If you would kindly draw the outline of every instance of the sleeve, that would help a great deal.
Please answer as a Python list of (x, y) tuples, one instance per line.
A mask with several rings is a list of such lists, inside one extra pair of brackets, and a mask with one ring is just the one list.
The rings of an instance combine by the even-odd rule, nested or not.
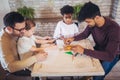
[(32, 56), (24, 60), (18, 60), (15, 56), (14, 54), (18, 54), (10, 47), (12, 46), (9, 40), (5, 41), (7, 40), (2, 40), (2, 46), (1, 44), (2, 48), (2, 52), (4, 56), (3, 56), (5, 63), (3, 64), (7, 64), (7, 69), (9, 72), (13, 72), (17, 71), (22, 70), (25, 68), (29, 67), (35, 63), (36, 61), (37, 63), (36, 57), (34, 56)]
[(61, 25), (59, 21), (55, 29), (53, 37), (54, 38), (56, 39), (60, 37), (61, 33), (61, 29), (60, 28), (62, 24)]
[(76, 35), (79, 31), (77, 26), (75, 24), (75, 28), (74, 31)]
[(36, 36), (34, 35), (32, 35), (32, 39), (33, 39), (35, 43), (36, 40)]
[(91, 29), (93, 29), (87, 26), (87, 28), (81, 33), (75, 36), (74, 37), (75, 42), (76, 41), (81, 40), (87, 38), (91, 33)]
[(119, 34), (119, 30), (118, 32), (119, 28), (118, 30), (116, 29), (112, 29), (112, 32), (111, 30), (109, 34), (108, 37), (109, 35), (109, 40), (106, 47), (104, 51), (91, 50), (87, 49), (84, 50), (84, 54), (88, 55), (101, 60), (112, 61), (115, 57), (117, 53), (118, 55), (118, 49), (120, 44), (119, 41), (120, 41)]

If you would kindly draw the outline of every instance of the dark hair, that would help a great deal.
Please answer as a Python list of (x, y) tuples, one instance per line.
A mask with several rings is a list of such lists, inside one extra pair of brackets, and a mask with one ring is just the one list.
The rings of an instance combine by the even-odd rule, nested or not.
[(80, 22), (85, 20), (87, 18), (93, 18), (97, 15), (101, 16), (100, 10), (98, 6), (91, 2), (87, 2), (89, 3), (85, 3), (83, 7), (81, 9), (78, 16), (78, 21), (80, 21)]
[(14, 28), (16, 23), (20, 23), (24, 21), (24, 17), (20, 14), (17, 12), (9, 12), (11, 13), (7, 13), (4, 17), (3, 19), (5, 27), (10, 26), (12, 28)]
[(73, 14), (74, 10), (72, 6), (66, 5), (64, 6), (60, 9), (62, 15), (67, 14)]
[(30, 19), (26, 19), (25, 21), (26, 25), (26, 30), (29, 30), (33, 27), (35, 27), (35, 22), (34, 21)]

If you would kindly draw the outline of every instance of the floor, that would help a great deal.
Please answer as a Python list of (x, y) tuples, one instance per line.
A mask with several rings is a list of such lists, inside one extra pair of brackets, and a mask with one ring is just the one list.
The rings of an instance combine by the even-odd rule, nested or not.
[(112, 70), (106, 77), (105, 80), (120, 80), (120, 61), (119, 61)]

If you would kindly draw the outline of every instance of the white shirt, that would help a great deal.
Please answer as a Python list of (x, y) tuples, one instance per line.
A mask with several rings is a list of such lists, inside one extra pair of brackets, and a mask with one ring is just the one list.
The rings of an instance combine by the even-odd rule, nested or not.
[(4, 31), (5, 30), (1, 29), (0, 34), (0, 41), (1, 39), (2, 34), (3, 36)]
[(67, 37), (71, 37), (75, 35), (77, 32), (78, 34), (78, 28), (76, 24), (74, 23), (69, 25), (64, 23), (63, 21), (59, 21), (54, 32), (54, 34), (53, 38), (55, 38), (56, 39), (61, 37), (62, 36)]
[(1, 42), (1, 38), (4, 32), (3, 28), (0, 32), (0, 63), (3, 68), (5, 68), (9, 65), (7, 64), (5, 64), (5, 59), (3, 58), (4, 56), (2, 52)]
[(32, 56), (33, 53), (31, 52), (30, 54), (30, 48), (31, 50), (32, 46), (36, 46), (35, 43), (35, 37), (34, 36), (28, 37), (22, 36), (24, 37), (19, 38), (18, 43), (18, 52), (20, 56), (20, 59), (24, 59), (29, 57)]

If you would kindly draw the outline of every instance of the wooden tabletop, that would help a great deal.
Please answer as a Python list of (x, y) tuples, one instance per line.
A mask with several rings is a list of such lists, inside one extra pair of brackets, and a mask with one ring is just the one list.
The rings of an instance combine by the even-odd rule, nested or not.
[[(48, 52), (48, 57), (46, 61), (42, 62), (35, 63), (35, 64), (32, 71), (31, 75), (32, 77), (41, 76), (91, 76), (100, 75), (104, 75), (104, 71), (98, 59), (93, 58), (85, 55), (79, 55), (75, 57), (72, 56), (72, 55), (65, 53), (67, 52), (63, 50), (65, 49), (61, 49), (57, 46), (52, 46), (47, 45), (45, 48), (45, 51)], [(71, 44), (78, 44), (85, 48), (89, 49), (93, 49), (89, 41), (90, 40), (83, 40), (78, 42), (74, 42)]]

